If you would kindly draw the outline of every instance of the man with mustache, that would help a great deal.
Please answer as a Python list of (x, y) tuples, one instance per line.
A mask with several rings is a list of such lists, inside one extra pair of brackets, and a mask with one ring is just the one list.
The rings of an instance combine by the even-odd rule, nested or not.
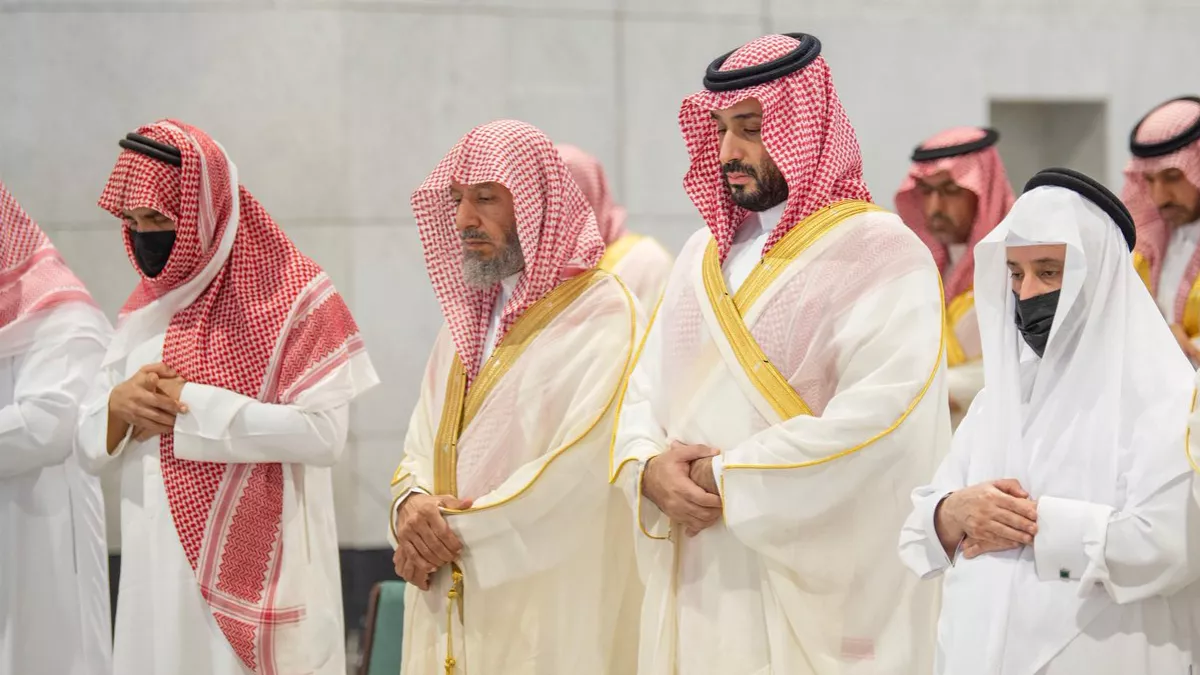
[(430, 279), (446, 320), (432, 351), (392, 485), (395, 497), (390, 518), (396, 572), (409, 582), (405, 603), (402, 672), (415, 674), (478, 675), (533, 672), (584, 675), (623, 675), (632, 672), (636, 626), (619, 618), (637, 604), (627, 506), (605, 483), (617, 392), (634, 353), (639, 332), (637, 304), (616, 275), (595, 268), (605, 249), (591, 209), (550, 140), (539, 130), (522, 122), (503, 120), (477, 127), (461, 139), (411, 197)]
[(973, 279), (974, 263), (970, 250), (999, 223), (1013, 203), (1014, 197), (1001, 158), (995, 147), (1000, 135), (993, 130), (972, 127), (958, 127), (941, 132), (914, 149), (910, 171), (895, 196), (896, 211), (925, 243), (942, 273), (944, 294), (946, 300), (948, 381), (952, 422), (956, 426), (983, 385), (983, 371), (979, 333), (974, 307)]
[(1125, 170), (1126, 179), (1122, 199), (1134, 217), (1137, 227), (1137, 247), (1134, 253), (1134, 263), (1141, 278), (1151, 290), (1177, 341), (1194, 366), (1200, 364), (1200, 214), (1200, 116), (1200, 97), (1185, 96), (1164, 103), (1152, 110), (1135, 126), (1130, 138), (1131, 159)]
[(938, 270), (924, 245), (900, 219), (871, 204), (854, 131), (842, 107), (816, 37), (799, 34), (764, 36), (715, 61), (707, 70), (703, 90), (684, 99), (679, 117), (691, 164), (683, 183), (706, 225), (688, 240), (677, 261), (623, 398), (610, 475), (636, 506), (638, 567), (645, 583), (638, 671), (641, 675), (919, 673), (931, 670), (934, 588), (907, 576), (892, 549), (904, 515), (895, 506), (930, 474), (950, 440), (942, 346), (943, 306)]

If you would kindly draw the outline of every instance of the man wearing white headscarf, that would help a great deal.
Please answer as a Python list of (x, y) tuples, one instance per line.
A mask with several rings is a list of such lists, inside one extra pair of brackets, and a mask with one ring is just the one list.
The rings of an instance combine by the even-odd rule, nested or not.
[(1135, 238), (1132, 217), (1116, 197), (1088, 177), (1063, 169), (1048, 169), (1033, 177), (1007, 218), (976, 247), (975, 295), (984, 355), (985, 385), (958, 430), (950, 453), (929, 485), (913, 491), (914, 509), (902, 531), (899, 548), (904, 563), (923, 579), (945, 575), (938, 633), (937, 675), (1116, 675), (1193, 672), (1189, 594), (1174, 595), (1195, 580), (1196, 510), (1185, 452), (1186, 421), (1193, 394), (1191, 370), (1130, 261)]

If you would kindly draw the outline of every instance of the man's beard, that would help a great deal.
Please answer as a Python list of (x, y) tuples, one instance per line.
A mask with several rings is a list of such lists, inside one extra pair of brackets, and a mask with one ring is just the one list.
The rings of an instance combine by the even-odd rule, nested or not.
[(1171, 203), (1158, 208), (1160, 218), (1168, 225), (1172, 227), (1177, 227), (1194, 222), (1200, 218), (1200, 214), (1195, 210), (1190, 210), (1178, 204)]
[[(477, 251), (464, 247), (463, 273), (465, 282), (470, 286), (475, 288), (486, 289), (506, 278), (525, 269), (525, 262), (519, 240), (515, 235), (506, 239), (503, 245), (497, 248), (495, 254), (489, 258), (485, 258)], [(491, 241), (489, 237), (480, 230), (472, 228), (463, 231), (462, 236), (463, 241)]]
[[(722, 166), (722, 177), (734, 203), (749, 211), (762, 212), (785, 202), (788, 196), (788, 187), (785, 178), (775, 165), (770, 163), (760, 169), (737, 160), (733, 160)], [(730, 173), (743, 173), (754, 179), (755, 189), (748, 185), (731, 185), (726, 177)]]

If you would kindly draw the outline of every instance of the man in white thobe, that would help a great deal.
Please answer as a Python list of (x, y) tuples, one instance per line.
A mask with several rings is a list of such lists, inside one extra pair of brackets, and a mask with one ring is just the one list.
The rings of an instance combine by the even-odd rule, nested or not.
[(222, 148), (200, 129), (168, 119), (142, 128), (119, 142), (124, 149), (100, 200), (101, 207), (121, 220), (126, 248), (141, 280), (125, 306), (100, 371), (84, 405), (79, 435), (82, 452), (93, 471), (108, 467), (120, 473), (122, 555), (113, 662), (120, 675), (345, 675), (345, 656), (340, 579), (330, 471), (346, 443), (350, 400), (378, 382), (352, 317), (324, 271), (297, 250), (254, 197), (237, 182), (237, 170)]
[(74, 435), (81, 401), (98, 368), (112, 330), (87, 291), (43, 233), (0, 182), (0, 674), (106, 675), (111, 672), (111, 631), (103, 502), (98, 479), (83, 472), (75, 455)]
[(392, 536), (397, 573), (407, 580), (402, 672), (414, 674), (479, 675), (562, 673), (577, 675), (628, 675), (634, 667), (638, 591), (628, 530), (629, 509), (605, 482), (617, 391), (632, 359), (639, 328), (637, 303), (617, 277), (595, 267), (604, 250), (593, 213), (548, 137), (527, 123), (504, 120), (477, 127), (460, 140), (411, 198), (428, 270), (446, 321), (431, 354), (405, 440), (403, 458), (393, 478)]
[(908, 577), (892, 551), (904, 495), (928, 476), (950, 439), (942, 346), (943, 308), (938, 271), (921, 240), (896, 217), (872, 205), (863, 179), (859, 148), (814, 37), (802, 34), (759, 38), (710, 66), (703, 91), (685, 99), (679, 116), (692, 163), (683, 183), (708, 226), (691, 237), (680, 255), (624, 396), (610, 474), (635, 505), (639, 567), (646, 585), (638, 671), (641, 675), (920, 673), (931, 662), (934, 588)]
[(913, 491), (913, 510), (903, 528), (898, 549), (906, 565), (921, 578), (943, 577), (943, 602), (938, 628), (938, 675), (1116, 675), (1194, 673), (1195, 588), (1200, 511), (1192, 498), (1185, 440), (1193, 374), (1130, 261), (1135, 227), (1118, 199), (1091, 178), (1067, 170), (1049, 169), (1034, 176), (1006, 219), (976, 247), (975, 291), (984, 353), (985, 386), (956, 433), (951, 452), (928, 485)]

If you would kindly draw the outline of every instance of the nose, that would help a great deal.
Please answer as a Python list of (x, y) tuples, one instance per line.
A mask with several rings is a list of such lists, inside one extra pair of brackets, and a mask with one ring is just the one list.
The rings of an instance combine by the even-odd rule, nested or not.
[(459, 203), (456, 208), (455, 217), (455, 225), (460, 232), (469, 228), (478, 227), (480, 223), (478, 213), (470, 201), (470, 200), (464, 197)]
[(925, 203), (925, 215), (928, 218), (942, 210), (942, 199), (940, 193), (936, 191), (932, 191), (926, 198)]
[(1152, 180), (1148, 182), (1152, 199), (1155, 204), (1160, 207), (1164, 206), (1171, 201), (1170, 194), (1165, 185), (1162, 181)]
[(745, 156), (745, 152), (741, 142), (735, 134), (726, 132), (721, 140), (720, 147), (719, 160), (722, 165), (726, 164), (734, 160), (744, 160)]
[(1046, 293), (1051, 289), (1042, 281), (1038, 279), (1036, 275), (1027, 275), (1022, 278), (1018, 293), (1019, 300), (1025, 300)]

